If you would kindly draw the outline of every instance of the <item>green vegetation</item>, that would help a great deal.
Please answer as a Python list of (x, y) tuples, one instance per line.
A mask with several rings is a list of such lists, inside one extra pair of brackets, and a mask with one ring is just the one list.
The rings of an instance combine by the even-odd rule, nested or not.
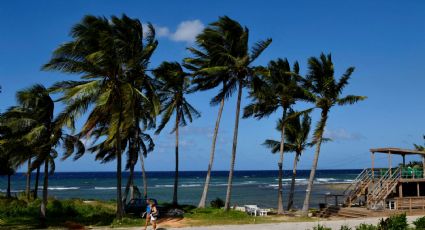
[(378, 225), (378, 229), (398, 230), (403, 230), (408, 229), (408, 225), (407, 221), (406, 214), (398, 214), (400, 215), (395, 215), (385, 219), (382, 219)]
[(317, 226), (313, 227), (313, 230), (333, 230), (330, 228), (328, 228), (322, 225), (318, 224)]
[(419, 218), (414, 221), (413, 224), (415, 225), (416, 229), (425, 229), (425, 216), (420, 218)]
[[(83, 201), (78, 199), (66, 200), (59, 200), (49, 199), (46, 211), (49, 217), (46, 224), (51, 227), (90, 226), (104, 226), (117, 227), (142, 226), (145, 220), (138, 216), (126, 215), (120, 220), (115, 217), (115, 210), (114, 201)], [(244, 212), (231, 210), (227, 211), (221, 208), (197, 208), (191, 205), (181, 205), (177, 207), (185, 212), (182, 223), (186, 226), (221, 225), (230, 224), (253, 224), (277, 222), (288, 221), (310, 221), (313, 219), (307, 218), (293, 218), (289, 220), (276, 218), (272, 216), (264, 217), (256, 217), (248, 215)], [(0, 228), (13, 229), (33, 227), (39, 227), (38, 217), (41, 200), (37, 200), (29, 202), (15, 198), (9, 199), (2, 197), (0, 199)], [(173, 204), (169, 203), (159, 204), (166, 209), (174, 208)], [(160, 218), (168, 219), (165, 216)]]
[(217, 199), (211, 201), (210, 204), (212, 208), (220, 208), (224, 207), (224, 201), (222, 199), (218, 198), (215, 198)]
[[(88, 225), (103, 226), (113, 224), (115, 209), (110, 203), (93, 201), (86, 203), (81, 200), (66, 200), (62, 201), (49, 199), (46, 209), (46, 215), (49, 216), (46, 224), (49, 226)], [(42, 201), (38, 200), (27, 202), (23, 200), (0, 198), (0, 217), (1, 221), (0, 225), (2, 228), (6, 228), (10, 227), (11, 229), (33, 227), (38, 227), (39, 225), (38, 219), (40, 214), (39, 206)]]
[(351, 230), (353, 229), (345, 225), (344, 225), (342, 226), (341, 226), (339, 230)]
[(365, 224), (363, 223), (361, 224), (354, 229), (359, 230), (379, 230), (377, 229), (379, 228), (374, 225), (370, 224)]

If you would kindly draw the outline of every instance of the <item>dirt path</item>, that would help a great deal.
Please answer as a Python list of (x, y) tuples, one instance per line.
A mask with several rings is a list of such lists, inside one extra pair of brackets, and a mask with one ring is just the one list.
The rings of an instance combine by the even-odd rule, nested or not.
[[(262, 224), (240, 225), (235, 225), (217, 226), (219, 225), (211, 226), (194, 227), (172, 228), (163, 228), (162, 229), (160, 225), (157, 230), (219, 230), (287, 230), (311, 230), (315, 226), (319, 224), (329, 227), (336, 230), (340, 230), (339, 229), (341, 225), (346, 225), (352, 228), (362, 223), (371, 224), (377, 224), (381, 218), (365, 218), (361, 219), (356, 219), (334, 220), (327, 220), (312, 222), (288, 222), (284, 223)], [(407, 219), (410, 224), (415, 220), (422, 216), (408, 216)], [(138, 230), (143, 229), (139, 227), (137, 228), (125, 228), (131, 230)], [(149, 230), (153, 229), (150, 226), (148, 229)]]

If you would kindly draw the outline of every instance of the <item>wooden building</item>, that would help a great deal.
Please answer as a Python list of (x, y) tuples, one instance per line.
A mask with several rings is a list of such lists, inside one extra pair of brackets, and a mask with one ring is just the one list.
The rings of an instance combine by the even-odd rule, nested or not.
[[(371, 168), (367, 168), (363, 170), (344, 192), (345, 200), (345, 205), (349, 207), (354, 206), (365, 206), (370, 210), (400, 210), (425, 209), (425, 173), (423, 169), (425, 168), (425, 152), (413, 150), (394, 148), (376, 148), (370, 150), (372, 163)], [(389, 168), (374, 168), (377, 153), (378, 154), (387, 154)], [(421, 156), (422, 161), (420, 165), (411, 166), (407, 166), (405, 160), (406, 156), (412, 155), (417, 155)], [(402, 156), (402, 164), (395, 166), (393, 164), (393, 158)]]

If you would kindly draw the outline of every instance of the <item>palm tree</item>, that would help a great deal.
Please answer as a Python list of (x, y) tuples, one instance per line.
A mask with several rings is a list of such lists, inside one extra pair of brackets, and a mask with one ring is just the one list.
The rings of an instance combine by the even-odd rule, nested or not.
[[(417, 144), (413, 144), (415, 149), (416, 150), (421, 151), (425, 151), (425, 147), (421, 145)], [(425, 139), (425, 134), (423, 137), (424, 141)]]
[(207, 27), (202, 33), (197, 36), (196, 40), (196, 44), (199, 48), (197, 49), (193, 47), (187, 49), (195, 56), (192, 58), (184, 58), (184, 66), (193, 72), (194, 78), (192, 82), (195, 86), (192, 90), (197, 91), (203, 91), (215, 88), (221, 85), (221, 90), (218, 95), (214, 96), (210, 103), (212, 106), (220, 104), (216, 121), (213, 135), (209, 162), (206, 176), (203, 191), (197, 208), (205, 208), (211, 176), (214, 159), (216, 143), (221, 118), (224, 107), (225, 99), (230, 98), (230, 94), (226, 95), (225, 92), (228, 90), (227, 85), (230, 78), (228, 75), (216, 70), (216, 66), (222, 66), (218, 60), (213, 58), (216, 51), (215, 45), (211, 42), (215, 40), (214, 36), (220, 38), (221, 34), (216, 32), (213, 27)]
[[(226, 195), (225, 209), (229, 211), (234, 168), (236, 155), (240, 108), (243, 88), (249, 85), (251, 78), (258, 74), (259, 68), (254, 67), (252, 64), (271, 43), (271, 39), (255, 43), (250, 52), (248, 43), (249, 35), (248, 29), (242, 26), (236, 21), (226, 16), (222, 16), (218, 21), (210, 24), (208, 28), (203, 31), (200, 38), (203, 39), (201, 47), (207, 51), (207, 60), (188, 61), (189, 64), (200, 67), (200, 72), (195, 73), (196, 75), (207, 76), (212, 76), (213, 84), (206, 87), (212, 88), (224, 82), (220, 79), (226, 79), (226, 83), (217, 96), (213, 98), (213, 103), (220, 104), (222, 100), (229, 97), (237, 90), (237, 98), (235, 124), (233, 138), (231, 162), (229, 173), (228, 184)], [(194, 48), (191, 51), (202, 58), (203, 54), (197, 52)], [(205, 61), (205, 64), (201, 63)], [(216, 78), (215, 76), (221, 76)]]
[(174, 112), (175, 114), (175, 123), (172, 132), (175, 132), (175, 174), (173, 192), (173, 198), (172, 202), (174, 206), (178, 206), (178, 190), (179, 168), (179, 126), (187, 126), (187, 121), (192, 122), (193, 118), (197, 118), (200, 117), (200, 113), (190, 104), (184, 96), (190, 92), (190, 74), (185, 72), (180, 64), (176, 62), (164, 62), (152, 72), (154, 73), (159, 82), (158, 95), (161, 101), (162, 108), (161, 106), (162, 119), (155, 133), (159, 134), (163, 129), (171, 118)]
[[(287, 114), (290, 118), (287, 122), (285, 137), (285, 147), (286, 151), (295, 152), (292, 177), (291, 181), (290, 190), (288, 197), (288, 201), (287, 210), (291, 210), (293, 206), (293, 200), (295, 188), (295, 182), (297, 169), (297, 165), (299, 161), (301, 155), (307, 147), (311, 147), (314, 143), (307, 142), (311, 124), (311, 117), (307, 114), (303, 114), (302, 117), (298, 116), (292, 117), (292, 113)], [(271, 149), (272, 153), (277, 153), (280, 149), (280, 142), (278, 141), (268, 139), (262, 144)], [(283, 123), (280, 118), (277, 127), (276, 126), (277, 131), (281, 132)]]
[(301, 87), (302, 79), (299, 75), (299, 66), (297, 62), (295, 62), (292, 72), (288, 60), (277, 59), (279, 60), (269, 62), (268, 68), (269, 73), (263, 76), (259, 81), (250, 94), (250, 96), (254, 101), (246, 107), (244, 113), (244, 117), (254, 116), (258, 119), (268, 116), (281, 108), (282, 110), (281, 120), (282, 120), (281, 132), (280, 149), (279, 148), (280, 155), (278, 165), (278, 214), (283, 214), (283, 186), (282, 182), (283, 176), (283, 163), (285, 140), (285, 131), (287, 115), (288, 112), (296, 102), (302, 100), (306, 101), (311, 98), (308, 92)]
[[(91, 108), (92, 109), (80, 133), (84, 137), (89, 137), (93, 131), (99, 128), (107, 128), (101, 134), (106, 136), (103, 147), (109, 150), (113, 150), (117, 161), (117, 218), (121, 220), (123, 213), (121, 183), (121, 167), (123, 146), (135, 123), (134, 102), (142, 100), (136, 98), (147, 98), (143, 91), (133, 84), (132, 78), (138, 74), (142, 77), (140, 65), (149, 63), (150, 52), (141, 52), (144, 48), (144, 42), (142, 24), (139, 20), (130, 18), (125, 15), (121, 17), (112, 16), (110, 20), (103, 17), (88, 16), (84, 17), (82, 21), (73, 27), (71, 33), (73, 40), (62, 45), (53, 53), (53, 57), (42, 69), (47, 70), (52, 70), (82, 75), (82, 81), (67, 81), (56, 83), (51, 89), (55, 92), (60, 92), (64, 95), (59, 99), (66, 104), (66, 109), (58, 116), (62, 123), (74, 130), (74, 120)], [(149, 23), (149, 27), (153, 32), (153, 27)], [(157, 41), (146, 41), (151, 44)], [(147, 36), (148, 40), (154, 36)], [(154, 49), (155, 45), (148, 49)], [(140, 63), (142, 59), (145, 63)]]
[[(39, 167), (44, 163), (44, 172), (43, 195), (40, 210), (40, 220), (42, 225), (45, 225), (46, 215), (46, 210), (48, 194), (48, 178), (55, 170), (54, 160), (58, 154), (56, 149), (62, 142), (67, 154), (72, 154), (75, 150), (79, 156), (84, 152), (84, 146), (76, 137), (69, 135), (63, 133), (61, 129), (63, 124), (53, 118), (54, 107), (54, 103), (47, 90), (44, 86), (36, 84), (17, 93), (17, 98), (19, 106), (12, 107), (4, 114), (5, 122), (11, 130), (13, 138), (9, 138), (5, 143), (12, 144), (21, 144), (20, 149), (32, 149), (34, 154), (20, 156), (16, 155), (17, 162), (23, 162), (21, 158), (34, 158), (30, 166), (30, 170)], [(17, 152), (16, 147), (10, 150)]]
[(21, 137), (31, 129), (33, 125), (31, 122), (28, 122), (32, 115), (28, 113), (23, 104), (18, 105), (10, 108), (5, 112), (1, 116), (1, 124), (0, 126), (3, 132), (2, 137), (2, 142), (3, 148), (8, 150), (4, 153), (12, 154), (16, 165), (18, 166), (22, 165), (27, 161), (26, 186), (25, 192), (28, 202), (31, 197), (30, 191), (30, 187), (31, 173), (33, 170), (31, 160), (35, 154), (33, 149), (26, 147), (25, 143), (22, 143)]
[(319, 156), (321, 146), (323, 139), (323, 135), (330, 110), (333, 106), (337, 105), (341, 106), (349, 104), (354, 104), (367, 98), (364, 96), (348, 95), (344, 97), (341, 97), (342, 91), (348, 84), (350, 77), (354, 70), (354, 67), (349, 67), (338, 81), (334, 76), (334, 66), (332, 61), (331, 54), (326, 55), (322, 53), (319, 58), (315, 57), (308, 58), (308, 73), (306, 77), (307, 82), (306, 85), (315, 96), (315, 106), (321, 110), (321, 117), (315, 129), (313, 136), (313, 141), (316, 146), (316, 148), (308, 183), (302, 211), (305, 217), (308, 213), (310, 198)]

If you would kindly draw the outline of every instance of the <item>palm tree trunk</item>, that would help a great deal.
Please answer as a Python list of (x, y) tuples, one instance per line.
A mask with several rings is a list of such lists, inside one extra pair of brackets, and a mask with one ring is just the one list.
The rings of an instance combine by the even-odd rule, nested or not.
[(120, 222), (123, 216), (123, 212), (122, 189), (122, 159), (121, 138), (121, 131), (120, 133), (121, 128), (122, 112), (119, 112), (119, 117), (116, 134), (116, 141), (117, 141), (116, 145), (117, 149), (116, 148), (117, 160), (117, 204), (116, 217)]
[(147, 180), (146, 173), (144, 165), (144, 161), (143, 154), (140, 154), (141, 167), (142, 171), (143, 185), (143, 190), (144, 198), (147, 199)]
[(130, 183), (130, 200), (133, 199), (134, 199), (134, 167), (135, 165), (133, 161), (130, 167), (130, 173), (129, 177)]
[(11, 198), (11, 175), (9, 172), (7, 176), (8, 176), (7, 192), (6, 196), (7, 198)]
[(283, 168), (284, 150), (284, 146), (285, 128), (286, 108), (283, 110), (282, 119), (281, 139), (280, 144), (280, 156), (278, 164), (278, 207), (277, 214), (282, 214), (284, 213), (283, 206), (283, 182), (282, 184), (283, 176)]
[(36, 175), (35, 179), (34, 192), (33, 196), (34, 200), (38, 198), (38, 186), (39, 182), (40, 170), (40, 166), (38, 166), (36, 170)]
[(117, 211), (116, 216), (118, 220), (121, 220), (122, 218), (123, 213), (122, 204), (122, 177), (121, 172), (122, 168), (121, 163), (122, 165), (122, 160), (121, 151), (117, 151)]
[(198, 205), (198, 208), (205, 208), (208, 191), (210, 181), (211, 177), (212, 166), (213, 164), (215, 151), (217, 135), (218, 135), (219, 126), (224, 106), (224, 98), (220, 101), (220, 105), (216, 122), (214, 132), (210, 156), (210, 160), (209, 161), (207, 174), (203, 191), (200, 201)]
[(130, 200), (134, 198), (134, 189), (132, 188), (133, 184), (134, 170), (134, 163), (132, 160), (131, 163), (129, 171), (129, 175), (127, 179), (127, 183), (125, 189), (123, 200), (124, 205), (125, 204), (127, 200), (128, 193), (130, 192)]
[(327, 112), (322, 111), (321, 121), (320, 121), (319, 125), (321, 125), (320, 129), (319, 130), (316, 146), (315, 156), (314, 157), (309, 179), (306, 191), (306, 194), (305, 199), (303, 204), (302, 215), (304, 216), (308, 216), (309, 205), (310, 201), (312, 187), (314, 182), (315, 174), (317, 167), (320, 151), (322, 140), (325, 124), (326, 126), (327, 116)]
[(179, 170), (179, 153), (178, 149), (179, 143), (179, 113), (177, 112), (178, 110), (176, 109), (176, 119), (175, 130), (176, 134), (175, 139), (175, 177), (173, 191), (173, 199), (172, 204), (175, 206), (179, 205), (178, 204), (178, 188)]
[(45, 226), (46, 224), (46, 209), (48, 200), (48, 176), (49, 172), (48, 168), (49, 164), (49, 160), (47, 158), (44, 163), (44, 178), (43, 191), (43, 195), (40, 210), (40, 222), (41, 226)]
[(232, 152), (230, 168), (229, 173), (227, 190), (226, 194), (225, 209), (227, 212), (230, 208), (230, 203), (232, 186), (233, 174), (235, 163), (236, 151), (237, 147), (238, 129), (240, 112), (240, 108), (242, 92), (242, 83), (243, 82), (239, 81), (237, 102), (236, 109), (235, 125), (234, 130), (233, 141)]
[(297, 165), (299, 158), (301, 154), (302, 153), (295, 153), (294, 161), (293, 166), (293, 171), (291, 183), (290, 190), (289, 194), (288, 201), (287, 209), (288, 211), (292, 209), (293, 205), (293, 201), (295, 189), (295, 182), (297, 169)]
[(28, 161), (26, 182), (26, 193), (27, 199), (29, 202), (30, 198), (30, 190), (31, 174), (31, 158), (29, 158)]

